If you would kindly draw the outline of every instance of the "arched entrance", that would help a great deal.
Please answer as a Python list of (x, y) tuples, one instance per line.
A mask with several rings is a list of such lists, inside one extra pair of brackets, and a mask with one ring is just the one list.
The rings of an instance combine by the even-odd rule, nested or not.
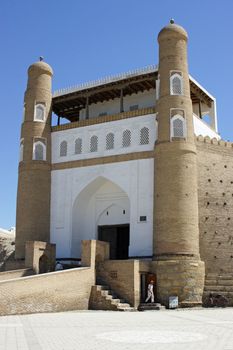
[(124, 259), (128, 257), (128, 250), (130, 234), (130, 202), (126, 192), (113, 182), (103, 177), (98, 177), (84, 188), (79, 194), (76, 199), (73, 206), (72, 221), (72, 233), (71, 250), (72, 256), (80, 257), (81, 251), (81, 240), (88, 239), (98, 239), (110, 242), (110, 258), (115, 259)]

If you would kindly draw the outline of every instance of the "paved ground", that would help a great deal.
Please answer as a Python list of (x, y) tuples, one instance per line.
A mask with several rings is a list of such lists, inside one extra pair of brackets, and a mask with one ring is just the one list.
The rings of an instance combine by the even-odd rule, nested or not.
[(85, 350), (99, 349), (104, 350), (138, 350), (150, 349), (162, 350), (166, 349), (193, 350), (233, 350), (233, 308), (226, 309), (175, 310), (165, 311), (135, 312), (130, 313), (93, 311), (81, 312), (71, 312), (51, 314), (38, 314), (32, 315), (0, 317), (0, 350)]

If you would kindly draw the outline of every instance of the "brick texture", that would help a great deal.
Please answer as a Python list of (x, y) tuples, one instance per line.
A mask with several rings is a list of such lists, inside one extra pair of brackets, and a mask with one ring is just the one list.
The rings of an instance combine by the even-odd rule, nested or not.
[(139, 265), (139, 261), (135, 260), (120, 260), (122, 261), (114, 260), (105, 260), (107, 261), (100, 262), (97, 266), (97, 282), (103, 283), (107, 285), (121, 298), (125, 299), (131, 306), (136, 307), (140, 304), (140, 282)]
[(215, 144), (207, 138), (201, 142), (197, 142), (198, 154), (198, 188), (199, 210), (200, 247), (200, 254), (206, 265), (206, 274), (211, 273), (227, 274), (232, 273), (233, 269), (233, 149), (230, 143), (226, 143), (222, 141), (219, 143), (214, 140)]
[(0, 305), (0, 315), (23, 314), (43, 312), (50, 312), (88, 309), (88, 303), (92, 285), (95, 284), (94, 277), (94, 270), (90, 268), (77, 268), (79, 269), (74, 269), (27, 277), (19, 278), (7, 281), (0, 281), (0, 298), (5, 301)]

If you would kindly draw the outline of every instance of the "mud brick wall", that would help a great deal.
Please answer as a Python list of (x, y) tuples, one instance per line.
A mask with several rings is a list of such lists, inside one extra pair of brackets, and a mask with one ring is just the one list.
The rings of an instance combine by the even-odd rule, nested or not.
[(233, 272), (233, 144), (228, 142), (212, 139), (199, 137), (197, 142), (198, 156), (198, 186), (199, 208), (200, 249), (201, 259), (205, 262), (206, 274), (210, 273), (225, 274)]
[(75, 310), (88, 309), (88, 304), (92, 285), (95, 285), (95, 274), (93, 268), (78, 268), (62, 271), (53, 272), (51, 273), (19, 278), (0, 282), (0, 299), (5, 301), (0, 303), (0, 315), (23, 314), (45, 312), (53, 312)]

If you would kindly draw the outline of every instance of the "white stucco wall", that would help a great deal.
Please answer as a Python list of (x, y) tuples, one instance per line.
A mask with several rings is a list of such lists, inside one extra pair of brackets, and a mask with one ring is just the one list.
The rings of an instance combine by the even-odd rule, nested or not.
[[(136, 152), (146, 151), (154, 149), (154, 145), (157, 133), (157, 126), (155, 118), (155, 114), (149, 114), (147, 115), (110, 122), (72, 129), (54, 132), (52, 134), (52, 163), (56, 163), (70, 161), (74, 160), (100, 157)], [(147, 127), (149, 130), (149, 144), (145, 145), (140, 145), (140, 131), (143, 127)], [(128, 147), (122, 147), (122, 137), (123, 133), (126, 129), (131, 131), (131, 145)], [(106, 135), (109, 133), (114, 133), (115, 141), (114, 149), (110, 150), (106, 150)], [(93, 135), (98, 136), (98, 152), (90, 152), (90, 140)], [(68, 147), (67, 156), (60, 157), (60, 143), (63, 141), (67, 141)], [(83, 145), (81, 154), (75, 154), (75, 140), (81, 137)]]
[[(57, 245), (57, 257), (80, 257), (80, 243), (81, 239), (97, 239), (97, 225), (130, 223), (130, 237), (129, 256), (143, 256), (152, 255), (153, 208), (153, 189), (154, 159), (146, 159), (144, 160), (136, 160), (103, 165), (52, 171), (51, 208), (51, 241)], [(140, 216), (147, 216), (147, 222), (140, 222)], [(109, 214), (107, 218), (105, 214), (108, 208)], [(81, 198), (81, 207), (78, 203)]]
[[(52, 135), (52, 163), (56, 163), (76, 160), (102, 157), (114, 155), (153, 150), (155, 142), (157, 139), (157, 123), (155, 118), (155, 114), (148, 114), (148, 115), (116, 121), (98, 124), (96, 124), (89, 126), (53, 132)], [(220, 135), (215, 132), (210, 126), (200, 119), (195, 114), (193, 115), (194, 127), (194, 131), (196, 136), (200, 135), (220, 139)], [(147, 127), (149, 130), (149, 143), (145, 145), (140, 145), (140, 131), (143, 127)], [(123, 133), (126, 129), (131, 131), (131, 145), (128, 147), (122, 147), (122, 137)], [(109, 132), (114, 134), (114, 148), (110, 150), (106, 150), (106, 136)], [(90, 140), (93, 135), (98, 136), (98, 150), (95, 152), (90, 152)], [(82, 154), (75, 154), (75, 139), (82, 138)], [(60, 156), (60, 145), (62, 141), (67, 141), (68, 148), (66, 156)]]
[[(155, 105), (155, 89), (149, 89), (151, 90), (147, 91), (131, 94), (133, 95), (128, 95), (123, 98), (123, 103), (124, 111), (128, 111), (130, 110), (130, 106), (137, 105), (139, 109), (144, 108), (150, 107), (154, 107)], [(120, 111), (120, 98), (115, 98), (115, 99), (108, 101), (101, 102), (89, 105), (89, 119), (99, 116), (100, 113), (106, 113), (109, 115), (118, 114)], [(86, 113), (86, 112), (85, 108), (80, 111), (80, 120), (85, 119)]]
[(211, 138), (217, 138), (218, 140), (221, 139), (220, 135), (211, 128), (208, 124), (203, 121), (197, 116), (195, 114), (193, 115), (194, 129), (195, 135), (197, 136), (201, 135), (205, 137), (205, 136), (209, 136)]

